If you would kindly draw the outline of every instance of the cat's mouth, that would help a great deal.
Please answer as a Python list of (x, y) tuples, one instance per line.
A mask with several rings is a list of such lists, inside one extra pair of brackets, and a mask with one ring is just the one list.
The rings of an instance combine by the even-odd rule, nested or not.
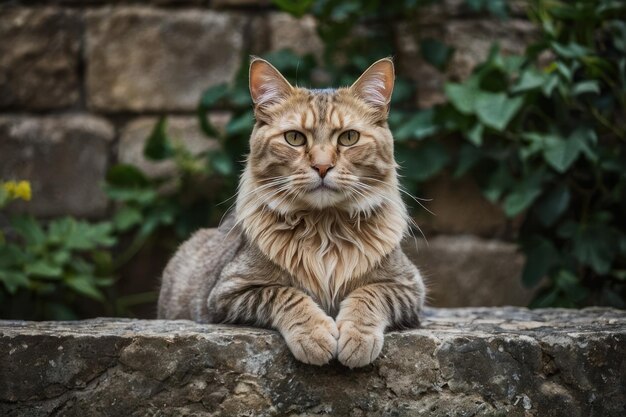
[(309, 192), (314, 192), (318, 191), (322, 192), (327, 191), (337, 192), (340, 190), (339, 189), (326, 183), (322, 182), (317, 185), (309, 189)]

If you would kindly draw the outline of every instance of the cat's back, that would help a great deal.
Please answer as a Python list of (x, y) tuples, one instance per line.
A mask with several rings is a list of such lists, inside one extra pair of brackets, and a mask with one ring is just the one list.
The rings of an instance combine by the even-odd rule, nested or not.
[(242, 238), (238, 228), (226, 227), (222, 226), (218, 229), (202, 229), (198, 231), (189, 239), (181, 245), (164, 270), (162, 280), (158, 303), (158, 319), (188, 319), (200, 322), (208, 322), (208, 312), (206, 302), (209, 294), (213, 288), (222, 270), (236, 255), (242, 244)]

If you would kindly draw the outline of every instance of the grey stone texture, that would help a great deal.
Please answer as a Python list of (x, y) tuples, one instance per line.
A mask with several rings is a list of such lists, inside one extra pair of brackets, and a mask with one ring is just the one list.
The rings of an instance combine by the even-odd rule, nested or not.
[(536, 294), (538, 287), (526, 288), (521, 284), (521, 275), (524, 263), (524, 257), (515, 244), (496, 240), (484, 239), (470, 235), (442, 235), (422, 240), (405, 239), (403, 247), (408, 256), (419, 267), (428, 290), (428, 304), (437, 307), (490, 306), (527, 306)]
[[(458, 81), (466, 79), (475, 67), (487, 57), (493, 43), (498, 42), (502, 54), (506, 55), (523, 53), (527, 45), (535, 38), (536, 34), (533, 24), (527, 20), (515, 18), (502, 20), (481, 18), (450, 18), (460, 11), (453, 8), (443, 10), (435, 6), (423, 10), (415, 20), (398, 22), (396, 33), (396, 46), (399, 52), (398, 65), (401, 73), (416, 82), (418, 96), (418, 106), (425, 108), (445, 102), (443, 86), (446, 81)], [(425, 61), (420, 54), (419, 40), (432, 37), (455, 49), (445, 72), (440, 72)]]
[[(136, 166), (148, 176), (154, 178), (172, 176), (175, 172), (175, 164), (172, 160), (158, 161), (151, 161), (145, 158), (143, 151), (148, 138), (158, 121), (157, 117), (141, 117), (128, 122), (122, 129), (118, 146), (117, 153), (119, 162)], [(167, 134), (174, 144), (183, 146), (194, 155), (219, 147), (216, 138), (208, 138), (201, 130), (197, 118), (188, 116), (173, 116), (167, 118)], [(209, 114), (209, 120), (216, 129), (223, 129), (231, 116), (227, 112)]]
[[(485, 237), (502, 236), (506, 235), (512, 228), (516, 227), (519, 220), (507, 220), (503, 210), (497, 205), (492, 203), (484, 197), (478, 185), (470, 178), (455, 178), (447, 172), (445, 172), (424, 185), (419, 197), (424, 198), (423, 204), (430, 212), (419, 208), (416, 212), (416, 222), (426, 233), (451, 234), (472, 234)], [(413, 207), (417, 204), (409, 200)]]
[(0, 416), (128, 416), (132, 415), (193, 416), (477, 416), (544, 417), (623, 416), (626, 402), (626, 312), (609, 309), (566, 310), (484, 309), (427, 309), (421, 329), (388, 333), (381, 356), (370, 366), (352, 371), (335, 362), (321, 368), (296, 362), (277, 332), (244, 327), (196, 324), (188, 321), (143, 321), (124, 319), (98, 319), (79, 322), (0, 322)]
[(52, 7), (33, 8), (11, 7), (0, 5), (0, 109), (52, 110), (66, 108), (78, 104), (80, 97), (80, 82), (78, 72), (82, 25), (82, 19), (75, 11)]
[(306, 54), (311, 53), (321, 58), (323, 52), (324, 46), (317, 33), (317, 24), (315, 20), (312, 16), (308, 15), (298, 19), (284, 12), (277, 12), (268, 14), (268, 19), (270, 30), (270, 49), (274, 51), (285, 49), (289, 49), (299, 54)]
[(196, 107), (202, 91), (211, 85), (230, 81), (238, 68), (243, 52), (243, 27), (246, 20), (237, 14), (200, 9), (164, 10), (142, 7), (119, 7), (98, 9), (87, 13), (86, 54), (87, 65), (86, 80), (88, 106), (94, 110), (106, 112), (193, 111)]
[(0, 115), (0, 178), (4, 180), (30, 180), (32, 189), (32, 201), (27, 203), (17, 202), (10, 205), (13, 210), (30, 212), (38, 216), (47, 217), (70, 215), (86, 217), (103, 215), (107, 207), (107, 200), (102, 190), (102, 186), (109, 160), (109, 150), (114, 137), (114, 128), (105, 119), (83, 114), (69, 114), (57, 116), (44, 116)]

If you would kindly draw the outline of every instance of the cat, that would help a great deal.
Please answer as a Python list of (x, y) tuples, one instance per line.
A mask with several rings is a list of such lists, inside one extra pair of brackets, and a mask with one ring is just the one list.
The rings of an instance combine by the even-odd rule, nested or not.
[(158, 317), (165, 319), (190, 319), (205, 323), (236, 323), (276, 329), (281, 333), (295, 358), (308, 364), (323, 365), (335, 358), (351, 369), (372, 363), (381, 353), (385, 330), (418, 327), (426, 291), (420, 273), (401, 250), (400, 243), (408, 228), (409, 215), (400, 195), (392, 138), (387, 122), (395, 75), (392, 59), (387, 58), (374, 62), (350, 88), (314, 90), (294, 87), (266, 60), (252, 57), (249, 84), (256, 120), (250, 139), (250, 151), (240, 181), (234, 213), (219, 229), (200, 230), (181, 246), (164, 270), (158, 305)]

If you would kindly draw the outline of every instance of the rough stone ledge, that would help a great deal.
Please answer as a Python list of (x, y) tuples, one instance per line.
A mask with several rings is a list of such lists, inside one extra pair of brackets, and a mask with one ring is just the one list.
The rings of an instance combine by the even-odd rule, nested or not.
[(278, 333), (254, 328), (198, 324), (186, 321), (158, 321), (103, 318), (78, 322), (0, 322), (0, 416), (94, 415), (319, 416), (624, 416), (626, 400), (626, 311), (597, 308), (578, 310), (552, 309), (531, 311), (523, 308), (473, 308), (469, 309), (428, 309), (422, 329), (388, 333), (382, 355), (373, 365), (352, 371), (336, 363), (320, 368), (295, 362)]

